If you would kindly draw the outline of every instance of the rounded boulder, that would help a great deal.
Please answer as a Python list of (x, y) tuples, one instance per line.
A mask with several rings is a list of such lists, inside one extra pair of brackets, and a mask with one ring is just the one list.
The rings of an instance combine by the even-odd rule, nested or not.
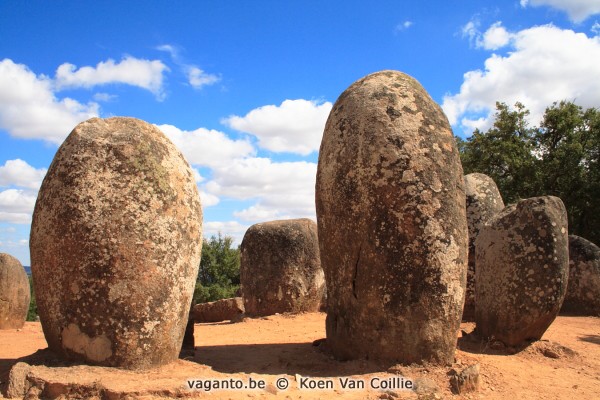
[(569, 274), (567, 292), (562, 307), (561, 311), (577, 315), (583, 315), (600, 316), (600, 248), (593, 243), (585, 239), (575, 235), (569, 235)]
[(545, 196), (522, 200), (506, 208), (487, 222), (481, 229), (476, 240), (476, 276), (475, 283), (476, 293), (475, 316), (477, 333), (484, 338), (494, 338), (509, 346), (521, 346), (532, 340), (539, 340), (559, 312), (566, 292), (568, 276), (568, 247), (567, 214), (563, 203), (558, 197)]
[(320, 261), (316, 223), (311, 219), (278, 220), (252, 225), (245, 233), (241, 246), (241, 256), (240, 279), (245, 312), (249, 316), (263, 316), (286, 312), (293, 313), (318, 311), (323, 296), (324, 286), (324, 277)]
[(23, 267), (19, 261), (11, 255), (4, 253), (0, 253), (0, 329), (18, 329), (23, 327), (26, 319), (30, 303), (30, 286), (28, 277)]
[(397, 71), (383, 71), (366, 76), (354, 83), (340, 95), (329, 115), (320, 148), (316, 185), (316, 205), (321, 257), (327, 284), (327, 345), (338, 359), (362, 358), (398, 361), (404, 363), (452, 363), (464, 303), (467, 263), (467, 229), (463, 172), (454, 138), (447, 119), (442, 110), (414, 78)]
[(42, 184), (34, 210), (30, 241), (32, 270), (39, 314), (49, 348), (67, 358), (99, 365), (133, 369), (144, 369), (165, 364), (177, 359), (182, 343), (200, 260), (202, 221), (201, 204), (193, 173), (182, 154), (157, 127), (135, 118), (116, 117), (107, 119), (93, 118), (78, 125), (59, 148)]
[(466, 207), (469, 238), (468, 270), (467, 279), (467, 288), (463, 315), (463, 319), (470, 320), (474, 319), (475, 299), (475, 240), (485, 222), (504, 209), (504, 203), (500, 193), (496, 184), (493, 179), (484, 174), (478, 173), (473, 173), (465, 176)]

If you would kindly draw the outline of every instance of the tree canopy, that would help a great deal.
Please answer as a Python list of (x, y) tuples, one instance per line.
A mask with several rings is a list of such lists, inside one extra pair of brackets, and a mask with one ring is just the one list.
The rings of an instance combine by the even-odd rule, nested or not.
[(194, 302), (206, 302), (235, 296), (240, 284), (240, 249), (233, 247), (233, 238), (229, 236), (222, 236), (219, 232), (218, 236), (213, 236), (209, 239), (203, 239), (203, 243), (201, 259), (194, 297)]
[(584, 109), (572, 102), (562, 101), (547, 108), (539, 127), (528, 125), (526, 118), (530, 112), (519, 102), (512, 109), (504, 103), (497, 103), (494, 125), (485, 132), (477, 130), (466, 141), (458, 138), (458, 145), (465, 174), (476, 172), (484, 173), (495, 180), (506, 203), (512, 203), (520, 199), (544, 195), (553, 195), (562, 199), (568, 211), (569, 232), (583, 237), (595, 243), (600, 243), (600, 111), (594, 108)]

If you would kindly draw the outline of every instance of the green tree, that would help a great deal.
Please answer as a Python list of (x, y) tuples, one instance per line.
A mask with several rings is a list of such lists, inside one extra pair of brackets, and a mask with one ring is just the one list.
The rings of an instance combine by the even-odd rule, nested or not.
[(571, 102), (562, 101), (547, 108), (539, 127), (529, 127), (525, 119), (529, 113), (522, 104), (517, 103), (512, 111), (505, 103), (496, 103), (497, 110), (493, 127), (486, 132), (477, 131), (466, 141), (458, 139), (458, 145), (465, 174), (476, 172), (485, 173), (495, 180), (506, 203), (511, 203), (523, 198), (545, 195), (553, 195), (562, 198), (568, 211), (569, 231), (595, 242), (600, 243), (600, 148), (600, 112), (593, 108), (585, 110)]
[(33, 285), (33, 279), (31, 275), (28, 276), (30, 287), (30, 303), (26, 320), (29, 321), (36, 321), (38, 315), (37, 310), (37, 306)]
[(239, 288), (240, 282), (240, 249), (233, 247), (233, 238), (228, 236), (222, 236), (219, 232), (218, 236), (212, 236), (209, 240), (203, 239), (202, 254), (194, 297), (194, 302), (201, 302), (212, 301), (224, 298), (233, 297)]

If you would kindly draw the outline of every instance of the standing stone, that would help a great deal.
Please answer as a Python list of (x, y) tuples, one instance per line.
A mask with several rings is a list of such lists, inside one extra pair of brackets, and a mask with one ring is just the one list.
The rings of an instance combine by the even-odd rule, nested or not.
[(50, 349), (68, 358), (95, 364), (132, 369), (143, 369), (165, 364), (177, 359), (182, 344), (200, 259), (202, 214), (199, 196), (192, 170), (178, 149), (154, 126), (137, 119), (117, 117), (106, 119), (93, 118), (78, 125), (59, 148), (42, 184), (34, 210), (30, 242), (32, 269), (40, 319)]
[(415, 79), (397, 71), (383, 71), (367, 76), (351, 85), (337, 100), (329, 116), (320, 149), (316, 186), (316, 200), (321, 256), (327, 284), (327, 344), (338, 359), (368, 358), (413, 363), (429, 362), (444, 363), (452, 362), (464, 303), (467, 263), (467, 230), (463, 173), (453, 135), (444, 113)]
[(496, 184), (489, 176), (479, 173), (473, 173), (465, 176), (466, 207), (469, 236), (468, 270), (467, 279), (467, 288), (463, 315), (463, 319), (470, 320), (474, 319), (475, 301), (475, 240), (481, 228), (485, 222), (498, 213), (504, 208), (504, 203)]
[(318, 311), (324, 290), (324, 277), (320, 262), (316, 222), (309, 219), (279, 220), (252, 225), (245, 234), (241, 246), (241, 259), (240, 278), (246, 316), (264, 316), (287, 312), (293, 313)]
[(517, 204), (509, 206), (490, 220), (482, 227), (476, 240), (476, 303), (475, 307), (476, 329), (479, 335), (485, 338), (494, 338), (509, 346), (520, 346), (531, 340), (539, 340), (558, 314), (566, 292), (568, 273), (568, 249), (567, 214), (563, 203), (558, 197), (546, 196), (521, 200)]
[(569, 275), (567, 291), (561, 311), (579, 315), (583, 315), (600, 316), (600, 248), (593, 243), (583, 238), (573, 235), (569, 235)]
[(18, 329), (23, 327), (28, 312), (30, 301), (30, 287), (28, 277), (23, 267), (19, 261), (11, 255), (4, 253), (0, 253), (0, 329)]

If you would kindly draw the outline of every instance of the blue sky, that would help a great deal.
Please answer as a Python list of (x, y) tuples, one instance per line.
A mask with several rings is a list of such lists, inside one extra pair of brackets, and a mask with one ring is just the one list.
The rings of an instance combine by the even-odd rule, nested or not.
[(566, 98), (587, 107), (600, 107), (600, 0), (431, 1), (152, 1), (4, 1), (0, 2), (0, 251), (14, 255), (25, 265), (29, 264), (28, 242), (31, 218), (40, 183), (60, 143), (77, 123), (90, 117), (133, 116), (157, 125), (172, 139), (195, 169), (203, 203), (205, 237), (221, 231), (240, 241), (249, 225), (266, 220), (314, 216), (314, 186), (318, 149), (326, 116), (340, 93), (361, 76), (384, 69), (400, 70), (414, 76), (443, 107), (457, 135), (467, 137), (475, 127), (488, 128), (495, 101), (522, 102), (531, 109), (531, 123), (536, 124), (547, 105)]

